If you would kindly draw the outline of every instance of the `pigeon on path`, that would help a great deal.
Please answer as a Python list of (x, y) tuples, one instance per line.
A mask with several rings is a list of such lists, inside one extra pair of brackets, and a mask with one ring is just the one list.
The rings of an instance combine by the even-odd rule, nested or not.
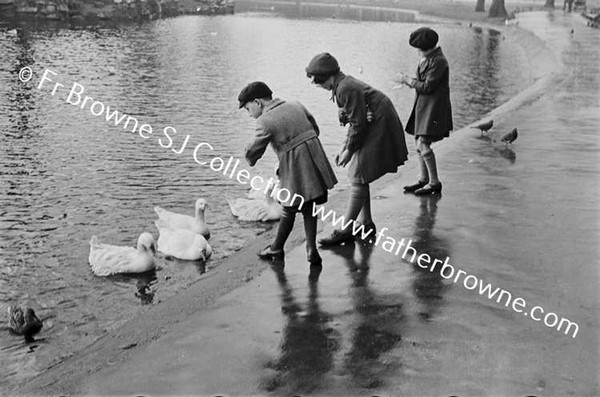
[(484, 132), (486, 132), (493, 127), (493, 120), (489, 120), (488, 122), (485, 122), (475, 126), (471, 127), (472, 128), (481, 130), (481, 132), (482, 136)]
[(501, 141), (505, 143), (506, 145), (511, 144), (517, 139), (518, 135), (517, 127), (516, 129), (515, 127), (512, 131), (506, 134), (501, 137)]

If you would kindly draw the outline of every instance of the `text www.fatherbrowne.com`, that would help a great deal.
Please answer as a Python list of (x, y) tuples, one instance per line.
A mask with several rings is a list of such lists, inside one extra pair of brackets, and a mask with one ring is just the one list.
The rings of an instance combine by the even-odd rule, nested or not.
[[(346, 220), (344, 216), (338, 216), (334, 210), (326, 210), (324, 206), (313, 205), (312, 213), (324, 222), (329, 221), (335, 227), (346, 229), (351, 227), (353, 235), (379, 246), (384, 250), (424, 269), (428, 269), (432, 272), (437, 271), (443, 278), (470, 290), (476, 290), (480, 295), (512, 309), (512, 310), (558, 331), (575, 338), (580, 330), (578, 324), (551, 312), (547, 312), (540, 306), (533, 306), (529, 311), (526, 301), (520, 297), (513, 298), (512, 294), (487, 282), (451, 265), (449, 256), (444, 259), (433, 258), (426, 253), (418, 253), (412, 245), (412, 240), (403, 238), (398, 240), (384, 234), (389, 228), (384, 227), (375, 236), (371, 236), (372, 229), (364, 230), (364, 226), (353, 220)], [(114, 122), (114, 126), (120, 126), (125, 130), (138, 134), (147, 140), (154, 132), (149, 124), (138, 124), (138, 120), (115, 109), (112, 110), (101, 102), (83, 94), (85, 89), (81, 84), (73, 83), (67, 95), (65, 85), (51, 79), (58, 74), (46, 69), (36, 88), (41, 89), (44, 84), (50, 85), (54, 83), (51, 93), (52, 97), (59, 92), (66, 96), (65, 102), (83, 109), (87, 108), (93, 116), (105, 116), (107, 122)], [(193, 158), (198, 164), (209, 167), (214, 171), (235, 179), (241, 184), (249, 184), (253, 190), (260, 190), (281, 202), (296, 205), (300, 208), (304, 205), (304, 198), (296, 194), (292, 194), (286, 189), (279, 189), (275, 186), (277, 182), (271, 178), (265, 183), (264, 179), (258, 175), (251, 177), (250, 172), (244, 169), (238, 169), (239, 162), (231, 157), (227, 163), (221, 157), (213, 156), (210, 161), (202, 161), (197, 157), (201, 149), (215, 150), (209, 143), (202, 142), (193, 149)], [(183, 153), (191, 136), (187, 135), (179, 150), (174, 148), (172, 136), (177, 133), (173, 127), (168, 126), (163, 129), (164, 140), (158, 139), (160, 146), (179, 155)], [(25, 83), (34, 76), (30, 67), (23, 67), (19, 74), (19, 79)]]
[(451, 280), (456, 284), (462, 284), (467, 290), (476, 290), (481, 295), (500, 304), (504, 303), (504, 307), (511, 307), (514, 311), (530, 318), (534, 321), (543, 323), (546, 327), (553, 328), (575, 338), (580, 330), (578, 324), (568, 319), (551, 312), (547, 312), (540, 306), (533, 306), (529, 311), (526, 301), (520, 297), (513, 298), (510, 292), (492, 285), (475, 276), (455, 267), (450, 264), (450, 258), (446, 257), (443, 261), (437, 258), (433, 258), (426, 253), (419, 253), (412, 245), (412, 240), (403, 238), (398, 240), (384, 234), (389, 228), (384, 227), (374, 236), (370, 236), (372, 229), (365, 230), (363, 225), (351, 220), (347, 221), (343, 215), (339, 217), (332, 209), (326, 212), (323, 206), (313, 208), (313, 214), (318, 216), (325, 222), (330, 220), (333, 226), (338, 226), (344, 229), (351, 227), (354, 235), (364, 240), (371, 240), (375, 246), (380, 246), (384, 250), (401, 258), (424, 269), (428, 269), (432, 272), (437, 271), (445, 280)]

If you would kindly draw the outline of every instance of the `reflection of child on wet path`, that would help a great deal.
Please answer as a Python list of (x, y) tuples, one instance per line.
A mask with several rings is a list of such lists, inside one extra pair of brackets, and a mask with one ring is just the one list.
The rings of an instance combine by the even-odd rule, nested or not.
[(418, 65), (416, 78), (411, 78), (402, 73), (400, 75), (400, 82), (416, 90), (414, 106), (406, 127), (406, 132), (415, 136), (420, 170), (420, 177), (417, 183), (404, 187), (405, 192), (423, 195), (441, 193), (442, 185), (438, 178), (436, 159), (431, 144), (448, 136), (453, 127), (449, 89), (449, 68), (448, 63), (441, 49), (437, 44), (439, 35), (433, 30), (425, 27), (416, 30), (410, 35), (409, 44), (417, 48), (422, 58)]

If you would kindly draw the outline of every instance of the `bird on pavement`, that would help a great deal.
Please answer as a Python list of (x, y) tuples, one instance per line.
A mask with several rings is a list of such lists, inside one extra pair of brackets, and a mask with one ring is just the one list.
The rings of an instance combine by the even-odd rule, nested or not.
[(480, 129), (482, 135), (493, 127), (493, 120), (489, 120), (488, 122), (485, 122), (475, 126), (471, 127), (472, 128), (476, 129)]
[(506, 145), (511, 144), (517, 139), (518, 135), (517, 127), (516, 129), (515, 127), (512, 131), (506, 134), (501, 137), (501, 141), (505, 143)]

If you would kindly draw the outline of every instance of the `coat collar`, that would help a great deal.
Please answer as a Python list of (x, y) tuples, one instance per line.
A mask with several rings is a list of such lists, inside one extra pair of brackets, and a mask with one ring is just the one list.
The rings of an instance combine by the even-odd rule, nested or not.
[(266, 105), (263, 110), (263, 113), (265, 113), (285, 103), (286, 102), (279, 98), (274, 98), (268, 103)]
[(438, 46), (432, 50), (425, 58), (427, 59), (431, 59), (438, 55), (442, 53), (441, 47)]
[(341, 80), (342, 80), (347, 76), (342, 72), (340, 71), (335, 77), (333, 84), (332, 91), (332, 95), (330, 99), (331, 100), (335, 103), (336, 103), (336, 95), (338, 86)]

